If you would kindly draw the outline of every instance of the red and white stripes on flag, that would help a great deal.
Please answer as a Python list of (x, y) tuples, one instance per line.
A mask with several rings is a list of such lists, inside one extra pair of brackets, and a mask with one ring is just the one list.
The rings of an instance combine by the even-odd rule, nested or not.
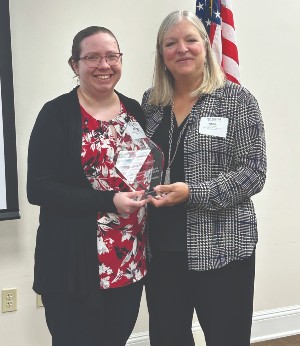
[(231, 4), (231, 0), (197, 0), (196, 11), (196, 15), (202, 20), (210, 39), (211, 45), (219, 63), (222, 67), (226, 75), (227, 79), (239, 84), (240, 80), (239, 66), (238, 51), (236, 41), (235, 31), (233, 14)]

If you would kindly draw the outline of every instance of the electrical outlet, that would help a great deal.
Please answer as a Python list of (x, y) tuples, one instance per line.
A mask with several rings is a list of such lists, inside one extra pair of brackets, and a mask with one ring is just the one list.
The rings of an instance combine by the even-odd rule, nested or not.
[(36, 297), (36, 303), (37, 307), (43, 307), (44, 305), (43, 304), (41, 295), (37, 294)]
[(17, 309), (17, 288), (10, 288), (8, 289), (2, 289), (2, 312), (9, 312), (16, 311)]

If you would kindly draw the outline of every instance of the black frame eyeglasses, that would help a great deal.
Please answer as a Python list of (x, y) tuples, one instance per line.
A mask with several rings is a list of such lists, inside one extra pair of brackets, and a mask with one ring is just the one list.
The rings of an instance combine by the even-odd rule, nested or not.
[(86, 63), (87, 66), (92, 68), (94, 67), (98, 67), (102, 60), (102, 59), (106, 59), (105, 60), (108, 65), (113, 66), (117, 65), (120, 61), (120, 59), (123, 55), (123, 53), (112, 53), (110, 54), (102, 57), (95, 55), (89, 55), (81, 57), (79, 59)]

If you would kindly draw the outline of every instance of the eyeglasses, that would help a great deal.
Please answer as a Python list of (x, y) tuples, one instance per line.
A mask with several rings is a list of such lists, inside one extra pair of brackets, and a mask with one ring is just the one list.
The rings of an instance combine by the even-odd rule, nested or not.
[(87, 66), (92, 68), (95, 67), (99, 67), (97, 66), (101, 63), (102, 59), (105, 59), (106, 63), (111, 66), (114, 66), (118, 64), (121, 57), (122, 57), (123, 53), (113, 53), (109, 55), (102, 57), (96, 55), (92, 55), (81, 57), (78, 59), (84, 61), (87, 65)]

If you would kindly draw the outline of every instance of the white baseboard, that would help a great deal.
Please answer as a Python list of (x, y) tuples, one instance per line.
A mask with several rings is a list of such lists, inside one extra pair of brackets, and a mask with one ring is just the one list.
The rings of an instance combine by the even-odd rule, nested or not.
[(254, 313), (253, 317), (253, 321), (251, 339), (252, 343), (268, 340), (280, 338), (293, 335), (300, 334), (300, 306), (290, 306), (286, 307), (258, 312)]
[[(254, 312), (251, 339), (252, 343), (275, 339), (293, 335), (300, 334), (300, 306), (290, 306), (281, 308), (256, 312)], [(143, 332), (139, 333), (133, 333), (128, 341), (127, 345), (142, 346), (150, 346), (149, 336), (149, 332)], [(194, 322), (192, 328), (194, 336), (202, 332), (201, 328), (198, 322)]]

